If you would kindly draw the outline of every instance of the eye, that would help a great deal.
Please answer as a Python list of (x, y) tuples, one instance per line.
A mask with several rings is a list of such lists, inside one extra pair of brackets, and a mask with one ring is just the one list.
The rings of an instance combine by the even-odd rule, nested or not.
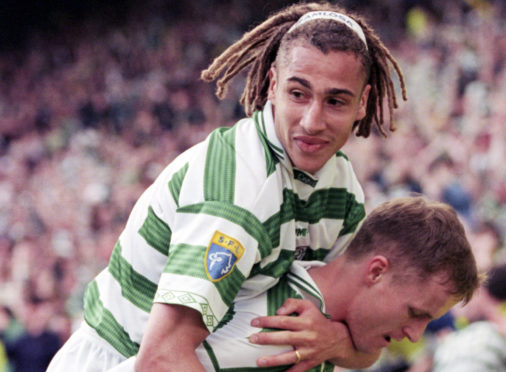
[(410, 307), (409, 309), (408, 307), (408, 314), (410, 318), (416, 318), (417, 316), (417, 315), (414, 309)]
[(414, 319), (418, 319), (429, 320), (433, 318), (428, 314), (424, 312), (420, 312), (410, 307), (408, 310), (409, 317)]
[(304, 93), (302, 91), (298, 90), (292, 90), (290, 93), (294, 98), (299, 99), (304, 97)]
[(342, 100), (334, 97), (330, 97), (329, 99), (328, 97), (327, 103), (331, 106), (340, 106), (345, 104), (346, 103)]

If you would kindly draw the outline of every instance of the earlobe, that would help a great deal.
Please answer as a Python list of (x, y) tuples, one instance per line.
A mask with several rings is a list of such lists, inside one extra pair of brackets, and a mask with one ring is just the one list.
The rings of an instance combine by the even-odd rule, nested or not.
[(370, 261), (368, 266), (367, 277), (368, 284), (372, 285), (377, 283), (381, 281), (384, 275), (389, 269), (389, 263), (387, 258), (383, 256), (380, 255), (373, 257)]
[(364, 88), (360, 99), (359, 107), (356, 120), (360, 120), (364, 118), (366, 116), (367, 110), (367, 106), (368, 98), (371, 87), (368, 83)]
[(273, 101), (275, 96), (274, 92), (276, 81), (276, 70), (274, 65), (270, 67), (269, 74), (269, 80), (268, 99), (272, 101)]

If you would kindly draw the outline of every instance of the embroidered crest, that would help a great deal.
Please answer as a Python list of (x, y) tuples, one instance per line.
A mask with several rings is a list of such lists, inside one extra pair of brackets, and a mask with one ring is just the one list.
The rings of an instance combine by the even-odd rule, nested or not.
[(230, 274), (235, 264), (242, 256), (244, 252), (244, 248), (237, 240), (226, 235), (216, 230), (206, 252), (206, 273), (209, 279), (214, 282), (218, 281)]

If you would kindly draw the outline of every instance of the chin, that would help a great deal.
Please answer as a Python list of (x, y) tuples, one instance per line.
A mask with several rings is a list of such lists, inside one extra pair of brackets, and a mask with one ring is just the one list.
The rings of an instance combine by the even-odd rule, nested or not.
[(376, 345), (364, 345), (363, 349), (359, 351), (361, 351), (372, 355), (379, 355), (386, 346), (384, 345), (378, 346), (380, 345), (374, 344)]
[(368, 340), (364, 338), (355, 338), (354, 340), (353, 338), (353, 343), (356, 350), (363, 353), (372, 354), (379, 354), (383, 348), (382, 346), (375, 345), (371, 344), (370, 340)]
[(309, 162), (303, 162), (303, 161), (296, 164), (295, 163), (295, 167), (301, 170), (310, 174), (314, 174), (315, 173), (322, 168), (323, 165), (317, 164), (319, 165), (315, 165), (313, 161), (311, 164), (306, 164)]

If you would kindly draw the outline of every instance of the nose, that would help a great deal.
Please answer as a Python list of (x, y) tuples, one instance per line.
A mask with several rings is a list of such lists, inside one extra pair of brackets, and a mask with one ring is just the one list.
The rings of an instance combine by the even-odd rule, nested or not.
[(314, 99), (306, 108), (301, 119), (300, 124), (308, 134), (313, 134), (317, 133), (321, 131), (325, 128), (325, 123), (323, 115), (323, 108), (321, 103)]
[(419, 321), (417, 322), (413, 322), (409, 325), (404, 327), (403, 330), (404, 335), (412, 342), (414, 343), (418, 341), (422, 336), (428, 323), (429, 322), (423, 321), (425, 322)]

